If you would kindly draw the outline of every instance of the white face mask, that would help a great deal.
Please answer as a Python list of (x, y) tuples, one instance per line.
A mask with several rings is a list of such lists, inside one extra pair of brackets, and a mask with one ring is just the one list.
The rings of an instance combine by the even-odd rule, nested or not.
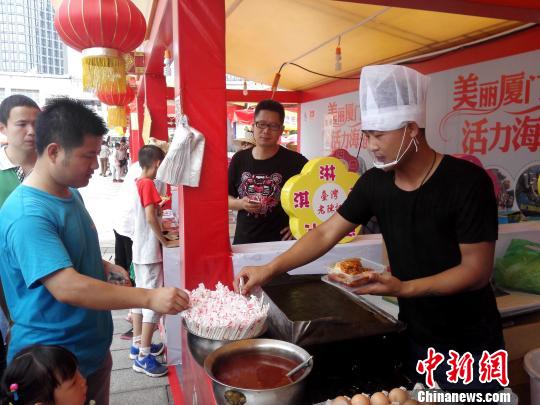
[(402, 139), (402, 140), (395, 160), (391, 162), (387, 163), (385, 163), (379, 162), (374, 159), (373, 158), (373, 163), (374, 167), (381, 169), (383, 169), (395, 166), (407, 152), (411, 146), (411, 144), (414, 144), (416, 153), (418, 150), (418, 146), (416, 138), (412, 138), (409, 144), (403, 153), (400, 155), (401, 150), (405, 139), (405, 135), (407, 127), (406, 125), (403, 132)]

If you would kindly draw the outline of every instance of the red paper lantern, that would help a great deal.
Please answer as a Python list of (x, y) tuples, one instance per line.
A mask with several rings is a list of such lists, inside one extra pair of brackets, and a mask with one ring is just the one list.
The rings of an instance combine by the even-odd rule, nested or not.
[(130, 0), (117, 0), (113, 1), (101, 0), (63, 0), (55, 15), (54, 24), (60, 36), (67, 45), (79, 51), (94, 47), (115, 49), (123, 53), (130, 52), (143, 42), (146, 30), (146, 24), (143, 14)]
[(83, 53), (83, 86), (85, 90), (99, 89), (104, 85), (115, 83), (123, 92), (125, 88), (125, 65), (122, 54), (132, 51), (141, 44), (144, 39), (146, 31), (146, 22), (142, 13), (130, 0), (63, 0), (55, 13), (54, 25), (61, 39), (69, 46)]
[(128, 111), (127, 106), (135, 97), (135, 92), (130, 86), (126, 86), (125, 92), (120, 92), (115, 88), (108, 88), (100, 90), (96, 94), (97, 98), (105, 104), (109, 105), (107, 113), (107, 123), (110, 128), (118, 127), (119, 126), (123, 128), (127, 126), (127, 115)]
[(135, 97), (135, 93), (133, 89), (128, 85), (125, 92), (120, 92), (116, 89), (110, 89), (104, 88), (97, 92), (96, 95), (100, 101), (108, 105), (115, 106), (125, 106), (129, 104)]

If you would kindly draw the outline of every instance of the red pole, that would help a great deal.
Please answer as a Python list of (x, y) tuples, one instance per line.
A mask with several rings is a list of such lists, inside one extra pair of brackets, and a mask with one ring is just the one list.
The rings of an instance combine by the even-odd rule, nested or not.
[(142, 137), (142, 131), (144, 116), (144, 105), (145, 91), (144, 76), (140, 84), (135, 100), (133, 101), (134, 107), (133, 112), (136, 112), (130, 117), (136, 118), (135, 122), (130, 119), (130, 157), (132, 162), (138, 162), (138, 153), (140, 149), (144, 144)]
[[(231, 251), (228, 232), (226, 128), (225, 65), (225, 2), (221, 0), (172, 0), (173, 32), (173, 48), (175, 71), (175, 103), (189, 119), (189, 124), (201, 132), (206, 138), (203, 164), (199, 187), (180, 187), (179, 213), (183, 234), (181, 241), (181, 265), (184, 271), (186, 289), (192, 289), (202, 282), (209, 288), (213, 289), (217, 281), (230, 285), (232, 280), (232, 268)], [(189, 354), (185, 333), (183, 333), (183, 367), (184, 371), (183, 388), (185, 403), (192, 403), (196, 394), (198, 404), (215, 404), (210, 382), (204, 371)]]
[(165, 78), (163, 75), (150, 74), (145, 74), (144, 82), (145, 88), (146, 104), (152, 119), (151, 131), (150, 136), (160, 140), (168, 141), (167, 112), (167, 88)]
[(172, 0), (173, 28), (173, 51), (175, 63), (175, 103), (181, 104), (183, 113), (188, 117), (190, 125), (204, 134), (206, 140), (203, 164), (199, 187), (182, 187), (180, 193), (180, 221), (183, 227), (184, 238), (181, 244), (185, 277), (185, 288), (192, 289), (202, 282), (209, 288), (213, 288), (218, 281), (232, 285), (232, 270), (231, 251), (228, 232), (226, 128), (225, 67), (225, 2), (215, 0)]

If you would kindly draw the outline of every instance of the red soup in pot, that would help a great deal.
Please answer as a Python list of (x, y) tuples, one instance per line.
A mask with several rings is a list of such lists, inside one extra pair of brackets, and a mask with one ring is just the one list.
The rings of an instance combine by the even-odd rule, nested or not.
[(234, 353), (236, 354), (224, 358), (217, 362), (213, 369), (213, 373), (216, 379), (226, 385), (239, 388), (252, 389), (271, 389), (287, 385), (301, 377), (303, 373), (300, 371), (290, 378), (285, 375), (295, 367), (301, 363), (299, 361), (276, 355), (258, 352)]

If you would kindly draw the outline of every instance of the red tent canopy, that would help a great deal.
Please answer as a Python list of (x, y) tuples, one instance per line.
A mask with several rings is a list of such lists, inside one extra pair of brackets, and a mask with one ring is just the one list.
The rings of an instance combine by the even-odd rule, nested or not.
[(234, 111), (234, 122), (237, 122), (245, 125), (249, 125), (253, 123), (254, 117), (254, 111), (256, 111), (252, 108), (247, 108), (249, 109), (238, 110)]

